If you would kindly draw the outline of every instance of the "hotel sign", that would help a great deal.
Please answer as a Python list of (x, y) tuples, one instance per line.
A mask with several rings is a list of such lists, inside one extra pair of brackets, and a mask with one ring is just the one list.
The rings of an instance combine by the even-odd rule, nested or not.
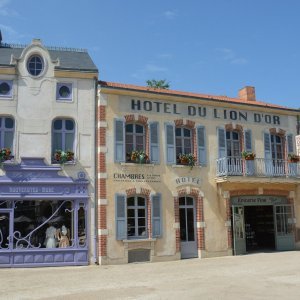
[(180, 117), (194, 117), (212, 120), (223, 120), (236, 121), (244, 123), (270, 124), (275, 125), (287, 126), (287, 118), (282, 116), (265, 113), (242, 110), (218, 108), (210, 106), (177, 102), (168, 102), (156, 100), (134, 98), (126, 96), (123, 96), (119, 104), (120, 111), (136, 113), (150, 113), (164, 115), (172, 115)]
[(189, 185), (200, 186), (202, 182), (200, 178), (196, 177), (179, 177), (175, 179), (175, 182), (177, 186), (185, 185)]

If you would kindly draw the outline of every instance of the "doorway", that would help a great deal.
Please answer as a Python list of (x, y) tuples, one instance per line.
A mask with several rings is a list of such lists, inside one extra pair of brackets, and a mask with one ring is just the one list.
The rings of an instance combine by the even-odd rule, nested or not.
[(246, 252), (261, 251), (275, 251), (275, 232), (274, 219), (273, 206), (269, 205), (267, 206), (245, 206), (245, 212), (244, 210), (245, 218), (245, 226), (246, 248)]
[(197, 243), (196, 232), (196, 227), (195, 202), (192, 197), (179, 197), (179, 206), (180, 228), (181, 252), (181, 258), (189, 258), (198, 257)]

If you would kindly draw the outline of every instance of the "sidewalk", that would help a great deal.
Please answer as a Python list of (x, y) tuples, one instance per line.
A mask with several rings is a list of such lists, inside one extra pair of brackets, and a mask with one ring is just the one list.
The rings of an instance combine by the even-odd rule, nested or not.
[(106, 266), (69, 267), (19, 269), (0, 269), (0, 299), (82, 299), (86, 300), (91, 299), (199, 299), (203, 300), (212, 299), (273, 299), (300, 299), (300, 252), (261, 253), (243, 256), (202, 259), (193, 259), (161, 263), (148, 263)]

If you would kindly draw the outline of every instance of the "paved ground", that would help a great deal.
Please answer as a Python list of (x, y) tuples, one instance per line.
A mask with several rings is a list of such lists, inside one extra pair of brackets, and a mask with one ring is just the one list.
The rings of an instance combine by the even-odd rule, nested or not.
[(274, 300), (278, 299), (285, 300), (300, 299), (300, 251), (298, 252), (263, 253), (244, 256), (202, 259), (194, 259), (161, 263), (146, 263), (110, 266), (68, 267), (21, 269), (0, 269), (0, 299), (85, 299), (199, 299), (203, 300), (212, 299), (270, 299)]

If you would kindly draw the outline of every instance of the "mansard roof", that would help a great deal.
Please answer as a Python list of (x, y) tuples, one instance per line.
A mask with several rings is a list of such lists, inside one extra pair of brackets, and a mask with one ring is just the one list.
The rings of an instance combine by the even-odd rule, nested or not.
[[(67, 48), (49, 47), (45, 47), (48, 51), (52, 60), (55, 61), (58, 59), (60, 64), (54, 68), (57, 70), (65, 70), (85, 72), (99, 72), (96, 66), (93, 62), (86, 49)], [(5, 44), (1, 43), (0, 46), (0, 66), (9, 67), (15, 67), (11, 63), (12, 56), (18, 58), (21, 56), (22, 52), (28, 45), (23, 45)]]

